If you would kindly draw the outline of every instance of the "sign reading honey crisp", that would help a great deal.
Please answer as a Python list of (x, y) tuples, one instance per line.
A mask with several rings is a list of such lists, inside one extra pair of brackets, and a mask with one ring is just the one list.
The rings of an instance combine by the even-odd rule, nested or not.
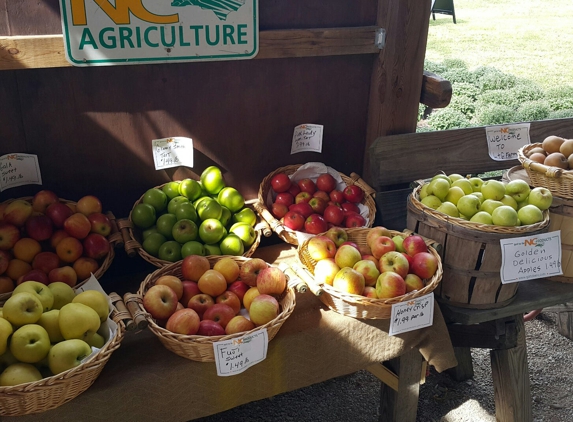
[(258, 0), (60, 0), (61, 15), (66, 57), (71, 64), (77, 66), (89, 66), (162, 63), (196, 61), (232, 60), (253, 58), (258, 53)]

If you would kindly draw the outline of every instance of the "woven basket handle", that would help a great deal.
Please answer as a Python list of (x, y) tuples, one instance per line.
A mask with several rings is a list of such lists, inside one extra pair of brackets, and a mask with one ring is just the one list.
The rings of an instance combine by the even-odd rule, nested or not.
[(112, 228), (110, 233), (108, 237), (109, 242), (111, 243), (114, 248), (120, 248), (124, 247), (124, 241), (121, 233), (119, 229), (117, 224), (115, 215), (109, 210), (106, 214), (110, 222)]
[(280, 263), (279, 267), (285, 274), (287, 277), (289, 287), (290, 286), (297, 290), (297, 292), (301, 293), (305, 293), (308, 289), (307, 283), (300, 279), (300, 278), (289, 265), (285, 263)]
[(301, 267), (296, 264), (290, 264), (295, 273), (300, 279), (304, 281), (310, 290), (314, 295), (318, 297), (324, 293), (324, 291), (320, 285), (316, 282), (314, 278), (306, 269)]
[(127, 309), (121, 297), (115, 292), (110, 292), (109, 296), (115, 309), (112, 313), (111, 317), (116, 323), (124, 325), (128, 331), (135, 329), (135, 325), (130, 312)]
[(126, 218), (117, 220), (117, 225), (120, 230), (122, 238), (124, 243), (124, 247), (126, 252), (129, 257), (133, 257), (137, 255), (137, 250), (142, 246), (135, 240), (131, 239), (129, 233), (129, 229), (133, 227), (131, 221)]
[(555, 167), (547, 166), (543, 164), (527, 159), (522, 164), (524, 168), (529, 169), (541, 173), (550, 178), (560, 178), (563, 174), (563, 169)]
[(145, 314), (141, 309), (139, 305), (143, 301), (142, 297), (137, 294), (126, 293), (123, 298), (127, 308), (131, 315), (133, 319), (135, 328), (140, 330), (144, 329), (148, 326), (148, 322), (145, 316)]
[(351, 172), (350, 177), (354, 184), (360, 184), (365, 194), (370, 196), (373, 198), (375, 197), (376, 193), (375, 189), (374, 189), (367, 184), (357, 173)]
[(265, 237), (269, 237), (272, 233), (274, 231), (280, 236), (285, 229), (283, 225), (279, 221), (275, 219), (272, 215), (260, 201), (253, 202), (253, 206), (255, 209), (270, 228), (272, 230), (268, 234), (264, 232)]

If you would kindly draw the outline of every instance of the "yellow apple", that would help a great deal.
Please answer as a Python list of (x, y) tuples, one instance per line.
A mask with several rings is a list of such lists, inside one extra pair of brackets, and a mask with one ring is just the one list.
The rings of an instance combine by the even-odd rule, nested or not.
[(95, 333), (92, 337), (88, 343), (91, 346), (100, 349), (105, 345), (106, 341), (104, 337), (98, 333)]
[(52, 344), (57, 343), (64, 340), (59, 325), (59, 309), (54, 309), (43, 313), (37, 323), (39, 325), (43, 327), (49, 335), (50, 341)]
[(23, 292), (27, 292), (35, 294), (40, 300), (43, 306), (43, 311), (48, 311), (52, 308), (54, 300), (53, 294), (51, 290), (45, 284), (35, 281), (25, 281), (19, 285), (14, 289), (13, 294)]
[(7, 350), (8, 340), (9, 336), (13, 333), (13, 328), (11, 323), (5, 319), (4, 318), (0, 318), (0, 355), (1, 355)]
[(10, 342), (10, 350), (16, 359), (25, 363), (37, 363), (46, 357), (50, 349), (51, 345), (49, 336), (46, 330), (41, 326), (37, 324), (27, 324), (17, 329), (12, 335)]
[(42, 314), (43, 310), (43, 306), (39, 298), (35, 294), (27, 292), (20, 292), (22, 293), (13, 294), (5, 303), (3, 309), (3, 318), (15, 326), (22, 326), (26, 324), (36, 323)]
[(82, 303), (88, 306), (97, 312), (101, 323), (107, 320), (110, 312), (109, 308), (109, 304), (107, 296), (96, 290), (87, 290), (76, 295), (72, 301), (72, 303)]
[(49, 353), (48, 360), (49, 366), (52, 373), (57, 374), (73, 368), (81, 364), (82, 360), (88, 357), (92, 352), (92, 350), (88, 343), (79, 339), (68, 339), (57, 344), (52, 347)]
[(48, 288), (51, 290), (54, 297), (54, 301), (52, 309), (61, 309), (61, 307), (68, 303), (71, 303), (76, 294), (72, 287), (66, 283), (60, 282), (53, 282), (48, 285)]
[(73, 339), (78, 339), (86, 341), (89, 341), (93, 335), (97, 332), (101, 324), (100, 317), (96, 311), (90, 307), (82, 303), (70, 303), (60, 308), (59, 320), (59, 324), (62, 335), (66, 340)]
[(30, 364), (26, 363), (14, 363), (6, 368), (0, 375), (0, 386), (12, 386), (30, 382), (38, 381), (43, 378), (41, 374), (38, 369), (34, 366)]

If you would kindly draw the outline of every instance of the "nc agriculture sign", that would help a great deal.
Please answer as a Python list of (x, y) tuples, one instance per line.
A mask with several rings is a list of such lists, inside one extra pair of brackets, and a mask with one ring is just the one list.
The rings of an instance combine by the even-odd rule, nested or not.
[(61, 15), (66, 57), (75, 66), (111, 65), (246, 59), (252, 58), (258, 53), (258, 0), (60, 0)]

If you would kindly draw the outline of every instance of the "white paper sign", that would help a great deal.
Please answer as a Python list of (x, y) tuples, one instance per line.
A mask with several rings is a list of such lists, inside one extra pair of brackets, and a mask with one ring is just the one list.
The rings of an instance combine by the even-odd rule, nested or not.
[(30, 184), (35, 184), (42, 185), (42, 180), (37, 155), (29, 154), (15, 153), (13, 154), (8, 154), (0, 157), (0, 191), (10, 188)]
[(521, 123), (523, 124), (503, 125), (491, 126), (485, 128), (489, 155), (493, 160), (499, 161), (514, 160), (518, 158), (517, 152), (522, 147), (530, 143), (529, 128), (530, 130), (530, 123)]
[(173, 137), (169, 138), (165, 138), (152, 141), (153, 156), (156, 170), (158, 170), (181, 166), (193, 167), (193, 141), (191, 138), (181, 137)]
[(503, 284), (516, 282), (533, 279), (555, 276), (563, 274), (561, 264), (561, 240), (560, 231), (548, 232), (550, 233), (537, 234), (532, 236), (507, 239), (500, 240), (502, 252), (502, 264), (500, 273), (501, 280)]
[(391, 316), (389, 331), (389, 335), (394, 335), (430, 326), (433, 324), (434, 304), (434, 295), (431, 293), (405, 302), (400, 302), (392, 305)]
[(238, 374), (243, 372), (250, 367), (262, 361), (266, 358), (268, 346), (268, 334), (266, 328), (251, 334), (228, 340), (213, 343), (216, 366), (218, 376), (229, 376)]
[(292, 141), (291, 151), (291, 155), (300, 152), (315, 152), (322, 153), (322, 141), (323, 127), (322, 125), (308, 124), (303, 124), (296, 127), (295, 128)]

